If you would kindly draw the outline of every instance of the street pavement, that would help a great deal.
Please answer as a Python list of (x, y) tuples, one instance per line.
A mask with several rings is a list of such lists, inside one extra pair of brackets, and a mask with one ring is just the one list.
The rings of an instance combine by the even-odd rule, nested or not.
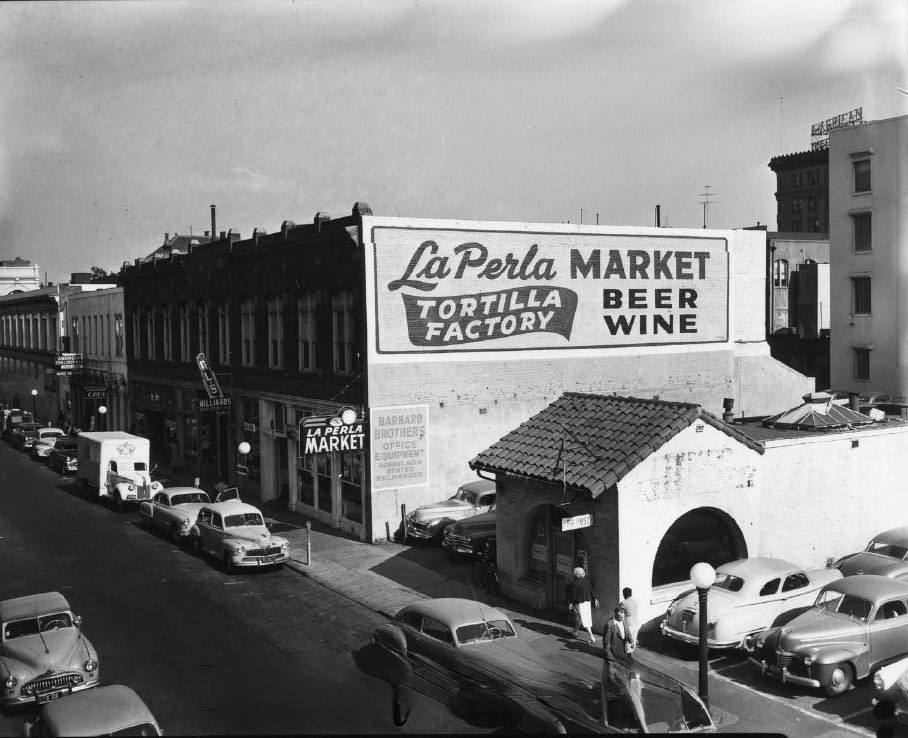
[[(281, 503), (259, 500), (245, 493), (243, 499), (261, 509), (272, 531), (288, 539), (292, 550), (288, 567), (337, 593), (390, 618), (403, 606), (424, 597), (462, 597), (481, 601), (505, 611), (520, 630), (520, 635), (535, 651), (576, 665), (576, 674), (594, 674), (601, 666), (601, 637), (594, 646), (574, 635), (565, 613), (535, 610), (472, 586), (471, 582), (453, 574), (451, 567), (438, 566), (438, 553), (391, 541), (374, 544), (363, 542), (306, 516), (286, 510)], [(790, 702), (762, 694), (735, 680), (711, 672), (709, 681), (710, 709), (719, 732), (779, 734), (795, 738), (806, 737), (839, 738), (878, 735), (876, 722), (871, 713), (859, 720), (846, 722), (834, 713), (816, 714)], [(647, 634), (641, 634), (641, 647), (635, 656), (696, 689), (698, 682), (697, 661), (667, 660), (646, 648)], [(192, 484), (192, 479), (179, 479), (180, 474), (169, 474), (169, 485)], [(211, 491), (215, 485), (203, 482), (201, 488)]]

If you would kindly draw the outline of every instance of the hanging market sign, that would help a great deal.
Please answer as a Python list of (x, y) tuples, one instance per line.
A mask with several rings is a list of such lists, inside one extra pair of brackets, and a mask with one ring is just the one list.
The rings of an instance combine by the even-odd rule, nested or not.
[(335, 416), (312, 416), (301, 420), (299, 426), (299, 456), (342, 451), (359, 451), (365, 448), (365, 421), (354, 408), (344, 407)]
[(729, 335), (729, 264), (727, 239), (710, 233), (701, 235), (644, 229), (626, 233), (543, 232), (399, 227), (376, 225), (371, 229), (374, 262), (376, 311), (376, 349), (379, 354), (497, 351), (536, 349), (578, 349), (727, 342)]

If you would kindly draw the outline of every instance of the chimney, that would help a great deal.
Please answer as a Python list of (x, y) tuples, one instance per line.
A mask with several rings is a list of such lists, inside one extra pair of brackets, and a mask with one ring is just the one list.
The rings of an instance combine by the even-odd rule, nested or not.
[(355, 203), (352, 213), (355, 216), (370, 216), (373, 214), (371, 209), (367, 202), (360, 201)]
[(211, 222), (211, 230), (212, 236), (217, 233), (216, 226), (216, 208), (215, 204), (210, 204)]
[(723, 413), (722, 417), (723, 421), (729, 423), (733, 422), (734, 416), (733, 412), (734, 402), (734, 398), (723, 398)]
[(286, 220), (282, 222), (281, 228), (281, 232), (285, 240), (288, 238), (289, 231), (296, 226), (295, 222), (290, 220)]
[(240, 233), (231, 228), (227, 233), (226, 236), (229, 241), (232, 244), (240, 240)]
[(855, 411), (860, 412), (860, 397), (859, 393), (851, 392), (849, 395), (849, 408)]
[(661, 205), (656, 204), (655, 209), (655, 227), (661, 227)]
[(256, 227), (253, 231), (252, 238), (255, 245), (258, 245), (259, 240), (262, 236), (267, 235), (266, 230)]
[(315, 214), (314, 221), (316, 232), (321, 232), (323, 225), (329, 221), (331, 217), (329, 213), (322, 211), (320, 211)]
[(169, 232), (165, 232), (164, 237), (164, 244), (167, 244), (170, 239), (170, 235)]

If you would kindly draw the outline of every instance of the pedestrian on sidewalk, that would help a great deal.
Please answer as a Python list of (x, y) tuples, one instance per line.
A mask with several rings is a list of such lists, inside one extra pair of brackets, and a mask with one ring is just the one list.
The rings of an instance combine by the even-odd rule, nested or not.
[(638, 634), (640, 625), (639, 614), (639, 605), (637, 601), (633, 596), (631, 587), (624, 587), (622, 591), (623, 600), (618, 605), (625, 611), (625, 625), (627, 629), (628, 639), (632, 647), (636, 647)]
[(603, 664), (601, 680), (601, 696), (602, 718), (603, 725), (608, 725), (608, 695), (622, 696), (626, 691), (623, 678), (627, 673), (629, 664), (632, 660), (633, 648), (629, 641), (625, 621), (625, 611), (619, 606), (614, 609), (612, 617), (608, 620), (603, 635)]
[(571, 601), (568, 608), (573, 611), (575, 619), (574, 632), (576, 636), (578, 623), (588, 633), (589, 643), (596, 644), (596, 638), (592, 630), (592, 608), (594, 604), (598, 608), (598, 600), (594, 597), (591, 585), (585, 571), (582, 567), (576, 567), (573, 571), (574, 578), (571, 589)]

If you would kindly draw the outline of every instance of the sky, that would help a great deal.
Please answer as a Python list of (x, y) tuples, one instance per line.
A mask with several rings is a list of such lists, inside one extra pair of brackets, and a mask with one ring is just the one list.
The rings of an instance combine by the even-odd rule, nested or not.
[(810, 124), (862, 106), (865, 121), (908, 114), (908, 0), (602, 0), (596, 1), (288, 0), (140, 0), (129, 2), (0, 2), (0, 259), (27, 258), (53, 283), (96, 266), (111, 272), (161, 246), (165, 233), (200, 234), (210, 229), (210, 204), (217, 205), (217, 231), (232, 228), (248, 239), (254, 228), (275, 232), (284, 220), (311, 222), (316, 212), (347, 216), (357, 201), (366, 201), (378, 216), (651, 226), (659, 204), (664, 226), (701, 228), (707, 198), (709, 227), (775, 226), (775, 177), (767, 165), (772, 156), (810, 149)]

